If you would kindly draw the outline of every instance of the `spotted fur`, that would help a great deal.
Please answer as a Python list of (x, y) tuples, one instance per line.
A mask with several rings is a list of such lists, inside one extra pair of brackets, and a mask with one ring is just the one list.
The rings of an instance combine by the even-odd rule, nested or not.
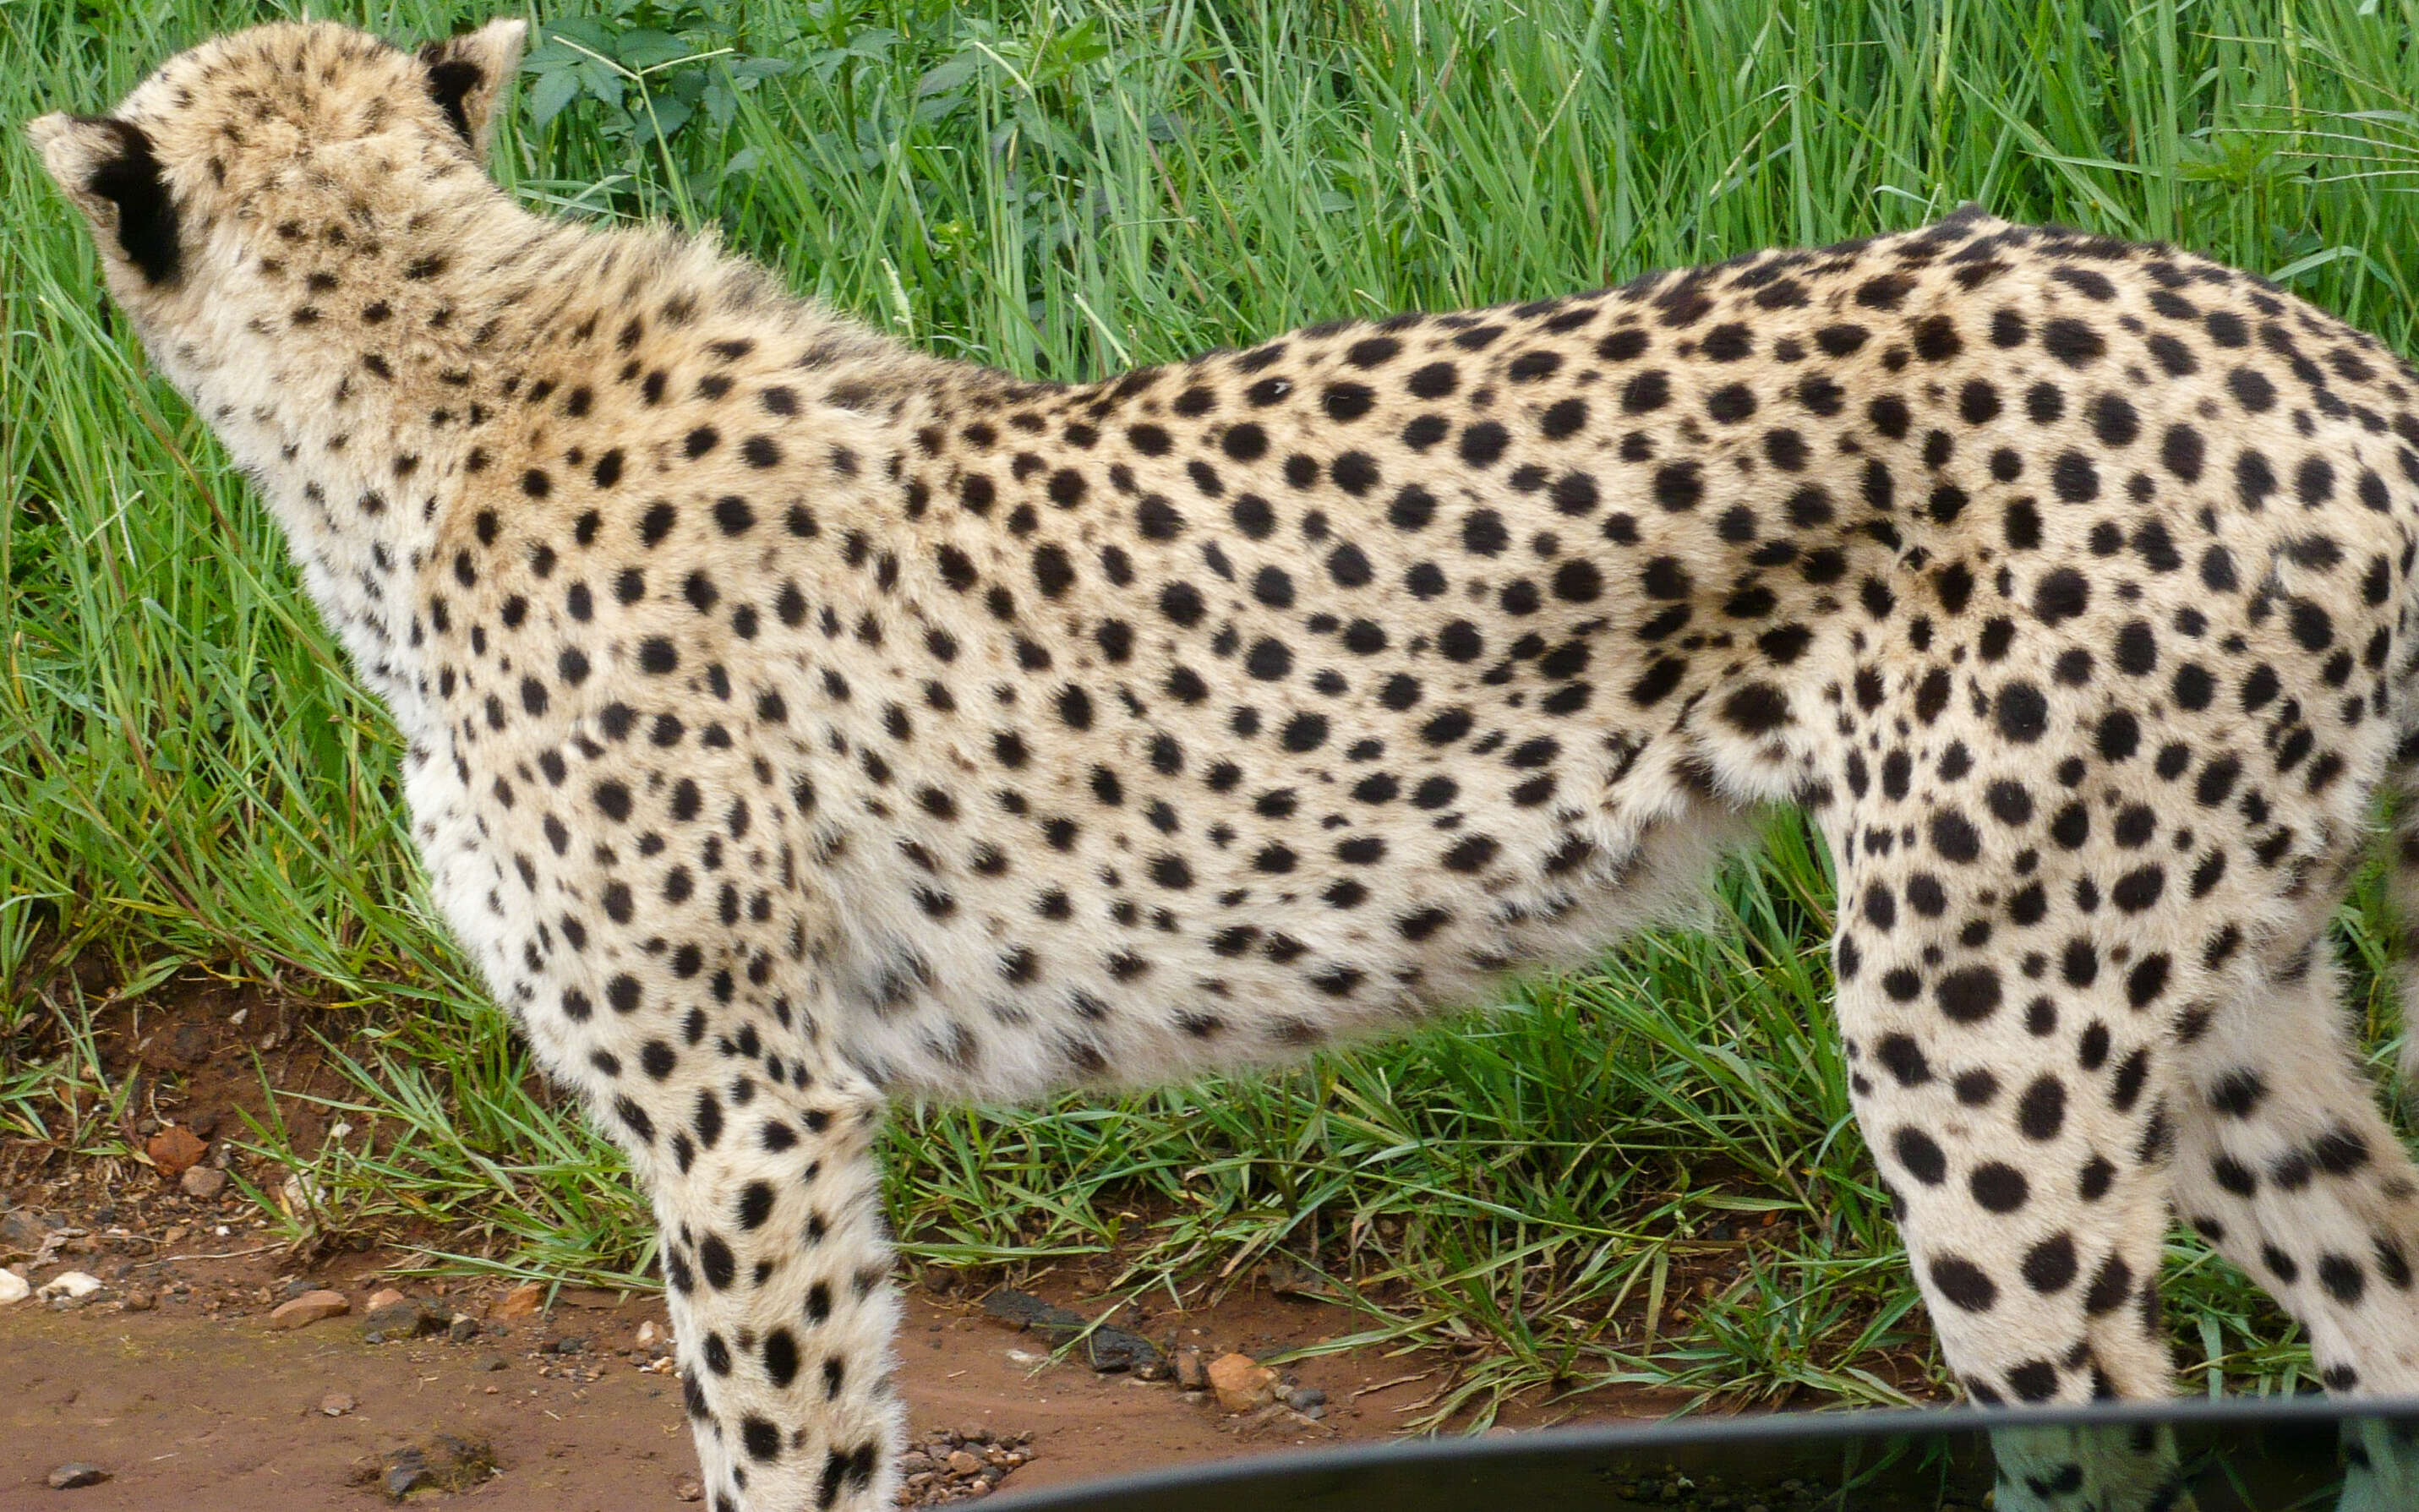
[(2297, 1316), (2336, 1391), (2419, 1388), (2419, 1186), (2351, 1060), (2323, 928), (2364, 849), (2373, 791), (2406, 769), (2419, 379), (2377, 342), (2258, 280), (2181, 252), (1960, 213), (1927, 230), (1647, 276), (1615, 289), (1456, 314), (1331, 324), (1093, 384), (1047, 385), (921, 355), (796, 299), (708, 241), (533, 217), (478, 170), (517, 23), (409, 54), (332, 24), (265, 26), (180, 54), (99, 124), (48, 116), (31, 128), (152, 355), (260, 485), (316, 602), (403, 731), (412, 830), (452, 927), (547, 1064), (629, 1152), (655, 1203), (690, 1413), (717, 1507), (872, 1506), (888, 1499), (898, 1418), (871, 1135), (889, 1099), (1008, 1099), (1266, 1062), (1478, 1000), (1506, 970), (1581, 961), (1689, 900), (1760, 805), (1802, 805), (1838, 859), (1838, 1001), (1856, 1096), (1949, 1363), (1977, 1401), (2042, 1404), (2168, 1391), (2156, 1275), (2171, 1204)]

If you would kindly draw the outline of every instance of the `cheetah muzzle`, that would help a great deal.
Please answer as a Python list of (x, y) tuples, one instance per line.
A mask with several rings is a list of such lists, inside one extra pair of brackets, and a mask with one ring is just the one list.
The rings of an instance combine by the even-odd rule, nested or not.
[[(524, 28), (512, 21), (410, 53), (331, 23), (264, 25), (177, 55), (104, 118), (41, 117), (29, 128), (150, 355), (259, 485), (317, 606), (401, 729), (412, 832), (454, 932), (547, 1066), (629, 1154), (655, 1204), (689, 1414), (717, 1508), (873, 1507), (890, 1500), (901, 1412), (887, 1356), (895, 1315), (870, 1143), (890, 1098), (1020, 1100), (1074, 1084), (1147, 1083), (1285, 1057), (1479, 999), (1504, 972), (1585, 962), (1629, 929), (1686, 907), (1763, 805), (1799, 805), (1837, 860), (1837, 998), (1858, 1119), (1891, 1192), (1947, 1362), (1980, 1403), (2055, 1403), (2168, 1392), (2156, 1278), (2171, 1205), (2292, 1312), (2338, 1393), (2419, 1389), (2419, 1182), (2353, 1061), (2324, 925), (2365, 852), (2374, 795), (2410, 782), (2419, 378), (2378, 343), (2261, 281), (2176, 250), (1959, 213), (1925, 230), (1728, 262), (1515, 306), (1326, 325), (1092, 384), (1046, 384), (923, 355), (802, 301), (709, 241), (528, 214), (481, 167)], [(2402, 883), (2419, 871), (2418, 825), (2395, 853)]]

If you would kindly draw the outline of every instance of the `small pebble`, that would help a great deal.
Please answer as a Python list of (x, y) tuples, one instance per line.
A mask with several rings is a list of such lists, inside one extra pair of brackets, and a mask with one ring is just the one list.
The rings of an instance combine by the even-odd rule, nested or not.
[(58, 1466), (48, 1473), (47, 1482), (53, 1489), (73, 1489), (96, 1485), (110, 1479), (110, 1472), (89, 1462), (70, 1462)]

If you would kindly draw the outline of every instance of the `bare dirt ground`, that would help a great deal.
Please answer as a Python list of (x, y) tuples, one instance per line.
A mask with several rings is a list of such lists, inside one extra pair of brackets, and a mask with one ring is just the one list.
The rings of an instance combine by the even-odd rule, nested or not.
[[(121, 1136), (166, 1163), (76, 1162), (37, 1146), (0, 1147), (0, 1260), (38, 1288), (72, 1270), (103, 1283), (91, 1296), (0, 1304), (0, 1509), (73, 1507), (83, 1512), (277, 1512), (378, 1506), (398, 1448), (483, 1443), (492, 1463), (459, 1476), (468, 1489), (413, 1493), (411, 1499), (565, 1512), (686, 1504), (696, 1470), (659, 1298), (565, 1290), (543, 1312), (488, 1280), (394, 1281), (385, 1270), (409, 1257), (392, 1248), (300, 1257), (276, 1242), (234, 1182), (180, 1181), (181, 1162), (201, 1149), (200, 1170), (222, 1166), (245, 1117), (268, 1116), (253, 1056), (280, 1089), (331, 1091), (334, 1081), (291, 1007), (207, 987), (103, 1017), (99, 1049), (113, 1079), (136, 1082)], [(965, 1492), (979, 1479), (1006, 1493), (1212, 1458), (1396, 1436), (1455, 1379), (1449, 1357), (1357, 1349), (1281, 1365), (1277, 1405), (1240, 1413), (1178, 1381), (1100, 1372), (985, 1312), (1003, 1279), (935, 1271), (908, 1290), (899, 1357), (911, 1429), (932, 1473), (917, 1500)], [(1368, 1329), (1366, 1313), (1249, 1284), (1193, 1311), (1123, 1309), (1114, 1318), (1163, 1347), (1264, 1358)], [(1679, 1403), (1632, 1394), (1508, 1411), (1505, 1426), (1661, 1416)], [(397, 1285), (456, 1334), (373, 1338), (365, 1325), (372, 1292)], [(292, 1331), (270, 1325), (278, 1304), (322, 1288), (343, 1294), (350, 1311)], [(1110, 1307), (1078, 1274), (1045, 1273), (1025, 1283), (1046, 1300), (1096, 1319)], [(300, 1149), (316, 1147), (321, 1110), (282, 1096), (276, 1104)], [(73, 1489), (53, 1489), (53, 1473), (82, 1462), (108, 1477)], [(181, 1156), (157, 1141), (181, 1128), (195, 1138)]]
[[(694, 1465), (676, 1378), (657, 1348), (639, 1346), (642, 1324), (665, 1327), (659, 1300), (570, 1292), (548, 1313), (497, 1323), (497, 1289), (415, 1292), (442, 1309), (491, 1315), (475, 1336), (368, 1341), (362, 1322), (372, 1274), (314, 1276), (274, 1286), (230, 1260), (161, 1267), (186, 1289), (138, 1290), (143, 1276), (74, 1309), (29, 1300), (0, 1310), (0, 1508), (71, 1505), (85, 1512), (288, 1512), (377, 1505), (382, 1455), (438, 1435), (487, 1443), (500, 1472), (455, 1501), (569, 1512), (677, 1504)], [(1049, 1359), (1045, 1343), (987, 1317), (978, 1304), (909, 1292), (900, 1351), (913, 1439), (945, 1428), (981, 1447), (1012, 1443), (1028, 1458), (1001, 1482), (1006, 1492), (1224, 1456), (1389, 1437), (1450, 1374), (1447, 1361), (1360, 1350), (1282, 1366), (1289, 1385), (1325, 1392), (1324, 1418), (1223, 1412), (1213, 1395)], [(1267, 1354), (1366, 1326), (1364, 1318), (1333, 1305), (1249, 1294), (1195, 1314), (1158, 1313), (1148, 1332), (1220, 1353)], [(353, 1312), (289, 1332), (271, 1329), (266, 1298), (321, 1283), (346, 1293)], [(1671, 1405), (1637, 1400), (1590, 1403), (1575, 1413), (1515, 1412), (1511, 1423), (1655, 1415)], [(68, 1494), (50, 1489), (45, 1477), (70, 1461), (99, 1465), (111, 1478)]]

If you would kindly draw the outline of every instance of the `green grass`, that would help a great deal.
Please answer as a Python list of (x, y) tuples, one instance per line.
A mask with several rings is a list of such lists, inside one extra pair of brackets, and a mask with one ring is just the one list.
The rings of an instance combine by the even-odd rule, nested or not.
[[(498, 156), (513, 192), (567, 213), (713, 225), (804, 290), (936, 350), (1060, 378), (1098, 375), (1325, 318), (1543, 296), (1760, 247), (1906, 227), (1972, 199), (2001, 214), (2176, 240), (2277, 279), (2411, 353), (2419, 348), (2419, 4), (1776, 3), (1772, 0), (1368, 0), (1360, 4), (988, 4), (604, 0), (538, 53)], [(260, 508), (100, 304), (91, 250), (20, 138), (0, 147), (0, 1133), (102, 1149), (119, 1122), (89, 1042), (90, 980), (133, 995), (196, 965), (314, 997), (346, 1025), (347, 1119), (374, 1133), (305, 1164), (274, 1126), (255, 1142), (311, 1173), (323, 1232), (371, 1232), (413, 1216), (471, 1227), (462, 1263), (592, 1279), (645, 1273), (644, 1217), (610, 1154), (542, 1090), (434, 921), (397, 813), (393, 735), (316, 624)], [(1827, 1023), (1826, 866), (1795, 822), (1778, 823), (1768, 855), (1725, 876), (1719, 932), (1638, 940), (1591, 974), (1531, 985), (1524, 1012), (1471, 1019), (1277, 1077), (1009, 1116), (957, 1111), (903, 1115), (891, 1140), (890, 1200), (912, 1254), (936, 1263), (1020, 1262), (1114, 1251), (1136, 1292), (1230, 1285), (1282, 1250), (1356, 1288), (1375, 1335), (1456, 1345), (1466, 1365), (1445, 1408), (1535, 1382), (1666, 1384), (1739, 1401), (1883, 1400), (1930, 1385), (1926, 1336), (1855, 1130)], [(0, 117), (104, 107), (166, 54), (214, 31), (299, 8), (266, 0), (0, 2)], [(2307, 1358), (2247, 1283), (2184, 1238), (2173, 1249), (2173, 1313), (2192, 1390), (2289, 1388)], [(406, 39), (485, 14), (430, 0), (317, 5)], [(2369, 1045), (2382, 1055), (2374, 888), (2344, 918)]]

